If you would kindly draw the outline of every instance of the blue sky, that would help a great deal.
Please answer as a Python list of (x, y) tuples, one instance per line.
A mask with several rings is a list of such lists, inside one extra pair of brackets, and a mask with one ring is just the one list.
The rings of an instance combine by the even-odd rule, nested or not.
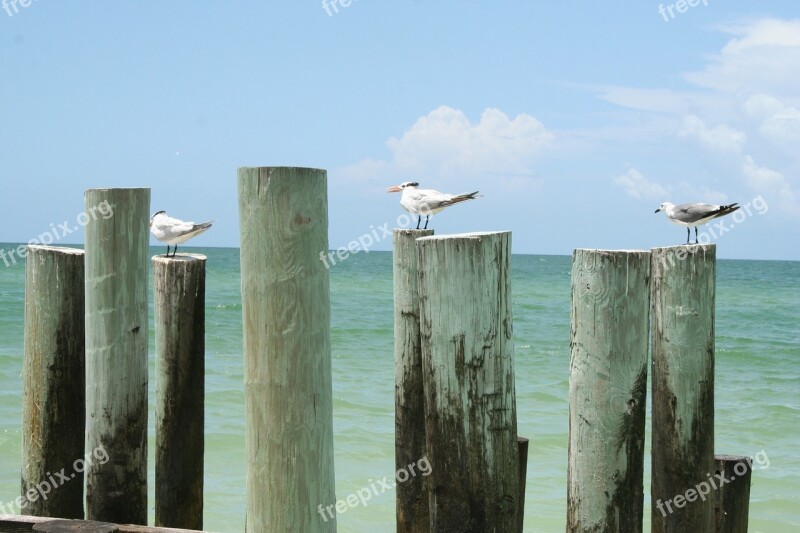
[[(664, 201), (750, 204), (750, 209), (708, 234), (722, 258), (800, 259), (800, 5), (795, 0), (762, 2), (695, 0), (694, 6), (672, 2), (385, 2), (358, 0), (326, 11), (320, 2), (62, 2), (34, 0), (27, 7), (9, 0), (0, 11), (0, 173), (3, 185), (0, 242), (27, 242), (68, 220), (73, 228), (83, 207), (83, 190), (98, 187), (151, 187), (153, 208), (187, 220), (215, 219), (214, 228), (185, 246), (239, 246), (236, 169), (241, 166), (306, 166), (328, 169), (331, 248), (339, 247), (387, 223), (392, 228), (403, 211), (387, 187), (409, 179), (445, 192), (482, 191), (483, 198), (446, 210), (431, 221), (437, 233), (512, 229), (514, 253), (570, 254), (574, 248), (633, 249), (682, 243), (686, 232), (653, 211)], [(83, 242), (80, 229), (55, 240), (60, 244)], [(389, 239), (371, 249), (390, 250)]]

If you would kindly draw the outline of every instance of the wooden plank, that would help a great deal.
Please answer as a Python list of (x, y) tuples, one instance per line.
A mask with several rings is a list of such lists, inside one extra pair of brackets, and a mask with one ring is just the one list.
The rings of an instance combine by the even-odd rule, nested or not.
[(243, 311), (247, 440), (247, 531), (336, 531), (335, 515), (327, 511), (335, 506), (333, 446), (329, 274), (321, 258), (328, 252), (327, 176), (325, 170), (283, 167), (239, 168), (238, 184), (241, 242), (241, 275)]
[[(425, 429), (424, 395), (420, 338), (420, 321), (418, 282), (418, 256), (415, 242), (417, 238), (433, 235), (433, 230), (415, 230), (395, 229), (393, 235), (394, 347), (395, 373), (395, 457), (396, 471), (400, 471), (424, 457), (426, 444)], [(396, 531), (427, 532), (431, 524), (428, 509), (427, 476), (414, 476), (396, 486)]]
[(426, 404), (427, 455), (430, 465), (430, 498), (431, 532), (515, 531), (518, 525), (519, 494), (517, 428), (514, 383), (510, 273), (510, 232), (493, 232), (424, 237), (417, 240), (420, 274), (422, 359)]
[(203, 523), (204, 423), (205, 359), (205, 274), (206, 256), (197, 254), (181, 254), (174, 257), (154, 256), (152, 260), (153, 271), (156, 348), (156, 406), (155, 525), (200, 530)]
[(25, 326), (23, 380), (24, 384), (22, 443), (21, 496), (24, 500), (24, 512), (31, 515), (83, 518), (83, 477), (63, 479), (52, 475), (64, 470), (73, 475), (73, 462), (84, 456), (85, 388), (84, 276), (84, 252), (80, 249), (29, 245), (27, 249), (25, 297)]
[[(18, 515), (0, 514), (0, 530), (4, 533), (27, 533), (32, 531), (35, 524), (40, 524), (57, 520), (53, 518)], [(125, 524), (116, 524), (120, 533), (213, 533), (211, 532), (199, 532), (195, 530), (172, 528), (153, 527)]]
[(147, 520), (147, 473), (148, 297), (147, 293), (150, 189), (90, 189), (85, 192), (86, 213), (92, 212), (100, 205), (108, 205), (113, 216), (90, 218), (85, 227), (86, 381), (86, 455), (97, 455), (97, 450), (103, 450), (109, 459), (104, 462), (94, 461), (86, 463), (86, 517), (93, 520), (146, 524)]
[[(704, 486), (698, 487), (698, 492), (707, 495), (712, 489), (715, 506), (715, 533), (747, 533), (749, 518), (749, 503), (752, 469), (752, 458), (744, 456), (724, 455), (716, 455), (714, 477), (706, 481)], [(724, 484), (718, 476), (722, 476), (726, 480)]]
[(641, 532), (643, 520), (643, 477), (649, 330), (650, 251), (615, 251), (578, 249), (573, 252), (572, 278), (571, 341), (569, 405), (569, 435), (567, 531), (608, 531)]
[(678, 246), (652, 249), (651, 261), (652, 289), (651, 303), (652, 307), (652, 451), (651, 520), (653, 533), (682, 533), (688, 531), (714, 531), (714, 499), (687, 501), (686, 492), (705, 480), (714, 467), (714, 336), (716, 248), (714, 244)]

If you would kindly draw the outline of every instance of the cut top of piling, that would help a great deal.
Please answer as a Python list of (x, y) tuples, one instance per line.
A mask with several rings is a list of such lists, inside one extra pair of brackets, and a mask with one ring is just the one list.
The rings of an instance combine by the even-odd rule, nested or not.
[(80, 255), (84, 254), (84, 250), (82, 249), (70, 247), (53, 246), (45, 245), (31, 245), (27, 245), (28, 253), (39, 251), (47, 251), (68, 254), (76, 255)]
[(163, 255), (156, 255), (152, 257), (153, 263), (163, 263), (168, 264), (176, 262), (183, 262), (206, 261), (208, 257), (202, 254), (190, 253), (183, 253), (173, 256), (167, 257)]
[(510, 230), (506, 230), (502, 231), (494, 231), (472, 232), (453, 234), (434, 235), (417, 238), (417, 242), (439, 240), (462, 239), (475, 239), (479, 240), (483, 237), (501, 234), (511, 234)]

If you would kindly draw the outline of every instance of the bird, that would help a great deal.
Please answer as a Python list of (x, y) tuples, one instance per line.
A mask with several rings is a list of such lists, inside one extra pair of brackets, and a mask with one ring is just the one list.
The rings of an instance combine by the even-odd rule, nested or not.
[(187, 222), (168, 216), (165, 211), (157, 211), (151, 218), (149, 223), (150, 231), (156, 239), (167, 244), (167, 252), (166, 257), (170, 257), (169, 253), (170, 245), (175, 245), (172, 256), (175, 257), (178, 245), (205, 231), (211, 227), (213, 221), (196, 224), (193, 222)]
[(697, 226), (705, 223), (713, 219), (727, 215), (739, 209), (738, 203), (734, 203), (727, 205), (719, 205), (703, 203), (689, 203), (678, 205), (677, 206), (669, 202), (663, 202), (655, 212), (656, 213), (663, 211), (671, 222), (687, 228), (687, 240), (686, 244), (690, 244), (690, 230), (691, 226), (695, 226), (695, 244), (698, 244)]
[(461, 202), (474, 199), (480, 196), (478, 191), (456, 195), (445, 193), (430, 189), (418, 189), (419, 182), (408, 181), (388, 188), (387, 192), (402, 192), (401, 205), (407, 212), (418, 215), (418, 220), (416, 229), (419, 229), (422, 215), (426, 215), (425, 230), (427, 227), (430, 215), (434, 215), (440, 212), (445, 208)]

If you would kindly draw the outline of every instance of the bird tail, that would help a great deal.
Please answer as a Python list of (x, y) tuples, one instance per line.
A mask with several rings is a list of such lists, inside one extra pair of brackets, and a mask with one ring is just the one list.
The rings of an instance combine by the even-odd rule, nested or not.
[(732, 204), (720, 206), (717, 217), (718, 216), (723, 216), (733, 212), (739, 209), (741, 207), (736, 203), (732, 203)]
[(475, 199), (483, 195), (478, 195), (479, 191), (475, 191), (475, 192), (456, 195), (451, 198), (449, 204), (453, 204), (469, 200)]

